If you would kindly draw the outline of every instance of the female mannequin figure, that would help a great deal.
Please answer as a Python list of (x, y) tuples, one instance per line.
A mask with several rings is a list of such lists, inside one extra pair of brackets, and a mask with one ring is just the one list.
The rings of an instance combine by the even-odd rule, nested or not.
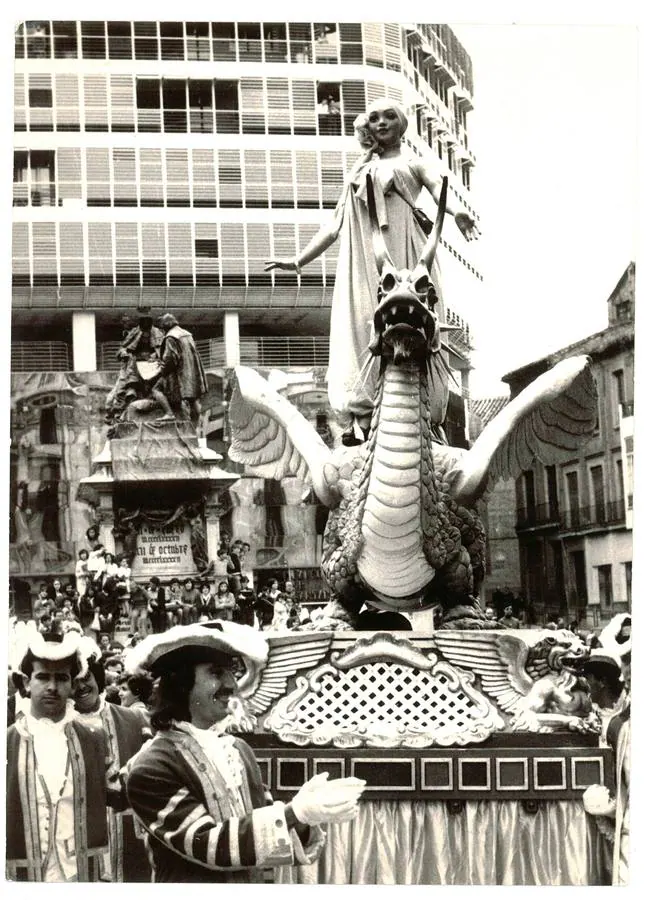
[[(392, 100), (380, 100), (373, 103), (354, 122), (356, 137), (366, 152), (352, 169), (331, 220), (326, 223), (295, 259), (271, 259), (265, 265), (265, 272), (276, 268), (300, 272), (301, 268), (322, 254), (340, 235), (341, 241), (332, 303), (328, 381), (330, 404), (346, 428), (343, 443), (360, 443), (359, 425), (365, 436), (369, 425), (378, 373), (378, 362), (367, 351), (375, 308), (378, 279), (371, 238), (371, 228), (366, 197), (366, 174), (372, 175), (379, 221), (390, 256), (398, 269), (411, 269), (418, 260), (427, 237), (415, 220), (409, 203), (415, 206), (424, 187), (438, 203), (442, 178), (437, 165), (412, 154), (401, 142), (408, 123), (404, 111)], [(465, 212), (458, 211), (447, 201), (447, 213), (453, 216), (457, 226), (468, 241), (479, 235), (474, 219)], [(446, 386), (434, 395), (440, 398), (439, 407), (432, 410), (432, 421), (441, 424), (445, 417), (447, 392)], [(439, 271), (434, 261), (433, 278), (439, 300), (437, 312), (444, 323)]]

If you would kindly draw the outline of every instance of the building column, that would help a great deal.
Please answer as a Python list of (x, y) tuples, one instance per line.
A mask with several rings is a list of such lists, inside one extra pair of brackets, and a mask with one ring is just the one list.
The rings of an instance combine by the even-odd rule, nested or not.
[(239, 313), (235, 311), (233, 312), (225, 312), (224, 317), (224, 333), (225, 355), (225, 363), (226, 367), (232, 367), (240, 365), (240, 343), (239, 320)]
[(72, 313), (73, 362), (73, 372), (92, 372), (97, 371), (95, 313), (82, 311)]
[(116, 552), (115, 547), (114, 527), (115, 523), (112, 494), (102, 492), (99, 498), (100, 502), (96, 510), (96, 517), (99, 533), (99, 541), (104, 547), (106, 551), (111, 553), (115, 557)]

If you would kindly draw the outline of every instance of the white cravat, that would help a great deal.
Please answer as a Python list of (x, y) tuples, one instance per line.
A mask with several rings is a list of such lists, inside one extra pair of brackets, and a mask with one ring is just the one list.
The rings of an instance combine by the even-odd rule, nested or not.
[(64, 781), (68, 756), (68, 750), (67, 741), (64, 729), (67, 724), (74, 719), (76, 715), (73, 702), (68, 700), (65, 713), (62, 719), (56, 722), (46, 717), (36, 718), (29, 712), (25, 712), (24, 723), (25, 728), (32, 736), (37, 768), (39, 773), (43, 778), (52, 797), (57, 797)]
[[(65, 726), (76, 717), (73, 701), (68, 700), (64, 717), (56, 722), (46, 717), (36, 718), (29, 711), (20, 719), (19, 729), (32, 735), (37, 771), (36, 795), (39, 827), (39, 840), (42, 854), (47, 861), (43, 877), (45, 882), (65, 882), (76, 879), (77, 869), (74, 842), (74, 792), (72, 779), (69, 775), (68, 758), (69, 754)], [(49, 834), (54, 828), (54, 835)]]
[(76, 718), (81, 722), (86, 725), (93, 727), (103, 728), (103, 723), (101, 714), (106, 704), (105, 694), (99, 694), (99, 705), (97, 709), (93, 711), (85, 713), (76, 711)]
[(234, 738), (230, 735), (226, 735), (212, 729), (199, 729), (187, 722), (176, 722), (176, 727), (194, 737), (224, 780), (229, 790), (236, 795), (243, 782), (244, 771), (240, 756), (234, 744)]

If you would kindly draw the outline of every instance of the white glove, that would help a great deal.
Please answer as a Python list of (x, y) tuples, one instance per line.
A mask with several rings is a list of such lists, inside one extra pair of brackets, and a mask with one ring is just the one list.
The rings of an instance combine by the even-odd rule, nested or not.
[(329, 773), (323, 772), (313, 777), (302, 786), (291, 802), (295, 816), (301, 823), (311, 825), (335, 822), (344, 822), (356, 817), (358, 810), (358, 801), (366, 781), (355, 778), (347, 778), (328, 781)]

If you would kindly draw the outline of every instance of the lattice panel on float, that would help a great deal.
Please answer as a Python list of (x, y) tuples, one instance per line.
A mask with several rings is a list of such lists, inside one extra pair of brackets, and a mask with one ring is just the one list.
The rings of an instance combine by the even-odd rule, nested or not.
[(504, 727), (504, 723), (491, 703), (473, 687), (474, 675), (457, 670), (434, 654), (425, 655), (411, 644), (387, 634), (360, 641), (350, 650), (332, 654), (330, 663), (319, 666), (306, 678), (298, 676), (295, 689), (279, 702), (265, 722), (265, 728), (273, 730), (282, 740), (303, 746), (308, 743), (341, 747), (418, 747), (471, 743), (485, 740), (491, 733)]

